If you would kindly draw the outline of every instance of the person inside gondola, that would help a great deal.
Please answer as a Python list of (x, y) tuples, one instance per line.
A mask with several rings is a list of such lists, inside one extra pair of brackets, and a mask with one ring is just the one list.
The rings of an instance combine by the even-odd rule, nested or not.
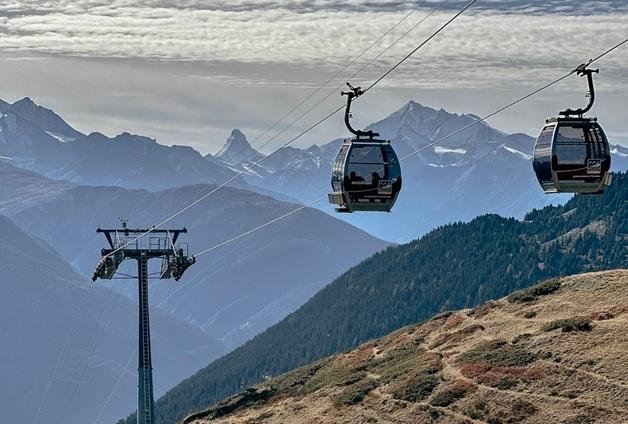
[(381, 178), (378, 172), (373, 172), (372, 175), (372, 184), (376, 189), (379, 185), (379, 181), (381, 180)]
[(372, 185), (373, 189), (371, 193), (375, 195), (379, 194), (379, 183), (381, 180), (381, 178), (378, 172), (373, 172), (371, 175)]
[(359, 182), (363, 182), (365, 181), (363, 177), (358, 175), (357, 175), (355, 171), (351, 171), (353, 172), (350, 172), (350, 180), (352, 183)]
[(354, 187), (352, 183), (352, 179), (351, 179), (355, 174), (356, 173), (352, 172), (350, 177), (349, 175), (345, 175), (344, 178), (344, 190), (349, 194), (349, 198), (353, 201), (355, 200)]

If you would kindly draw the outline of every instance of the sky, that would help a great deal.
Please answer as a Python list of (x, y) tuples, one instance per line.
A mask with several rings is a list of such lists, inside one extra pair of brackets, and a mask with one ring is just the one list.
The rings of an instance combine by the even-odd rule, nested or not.
[[(220, 0), (209, 2), (197, 0), (70, 0), (48, 1), (6, 0), (0, 3), (0, 99), (11, 102), (27, 96), (58, 113), (81, 132), (99, 131), (110, 136), (126, 131), (155, 138), (162, 144), (190, 145), (203, 153), (217, 153), (234, 127), (241, 129), (256, 146), (266, 144), (265, 153), (277, 147), (343, 103), (340, 92), (345, 80), (365, 87), (423, 41), (467, 2), (458, 0), (392, 1), (352, 0)], [(383, 118), (412, 100), (452, 112), (485, 115), (558, 77), (628, 36), (628, 3), (624, 0), (595, 1), (561, 0), (547, 1), (481, 0), (354, 105), (354, 126), (362, 127)], [(613, 142), (628, 145), (628, 44), (598, 62), (601, 72), (596, 78), (597, 100), (594, 112)], [(503, 131), (537, 134), (545, 119), (565, 108), (585, 105), (586, 82), (575, 76), (528, 101), (491, 119), (488, 123)], [(322, 144), (347, 135), (340, 113), (301, 138), (294, 145)], [(335, 78), (271, 132), (258, 137), (276, 121), (336, 74)], [(273, 136), (328, 94), (328, 98), (288, 129), (270, 141)], [(397, 23), (397, 27), (356, 61), (356, 57)], [(390, 47), (404, 32), (408, 35)], [(370, 60), (371, 64), (354, 76)]]

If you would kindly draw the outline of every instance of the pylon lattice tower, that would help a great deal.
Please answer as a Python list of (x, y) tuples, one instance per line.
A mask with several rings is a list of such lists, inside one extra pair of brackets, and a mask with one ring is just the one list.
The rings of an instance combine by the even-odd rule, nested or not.
[(194, 256), (188, 256), (188, 244), (177, 244), (180, 235), (187, 232), (186, 228), (173, 230), (143, 229), (129, 229), (124, 221), (121, 229), (98, 229), (97, 233), (104, 234), (109, 244), (108, 248), (102, 249), (101, 253), (102, 257), (93, 274), (92, 280), (103, 279), (113, 279), (121, 263), (127, 259), (137, 260), (138, 302), (138, 395), (137, 424), (154, 424), (155, 420), (150, 332), (149, 301), (149, 281), (148, 260), (157, 258), (162, 259), (162, 265), (157, 279), (173, 279), (178, 282), (183, 274), (195, 261)]

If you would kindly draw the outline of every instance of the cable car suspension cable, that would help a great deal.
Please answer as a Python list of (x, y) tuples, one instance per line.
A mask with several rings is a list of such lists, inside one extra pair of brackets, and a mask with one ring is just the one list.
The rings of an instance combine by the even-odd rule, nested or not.
[(93, 283), (90, 283), (83, 296), (78, 310), (74, 318), (73, 322), (67, 335), (60, 355), (54, 368), (53, 373), (48, 382), (44, 394), (33, 420), (33, 423), (37, 423), (38, 420), (44, 405), (51, 390), (52, 384), (60, 369), (62, 361), (68, 348), (72, 336), (77, 326), (78, 320), (84, 309), (88, 295), (94, 285)]
[(364, 89), (363, 94), (365, 94), (371, 89), (378, 84), (411, 57), (419, 50), (428, 43), (434, 38), (450, 24), (459, 17), (479, 0), (473, 0), (470, 2), (458, 12), (436, 31), (409, 53), (402, 59), (396, 64), (381, 76), (368, 87)]
[[(367, 62), (355, 72), (349, 76), (349, 80), (353, 79), (393, 47), (417, 28), (430, 17), (439, 10), (443, 8), (450, 0), (445, 0), (435, 7), (424, 17), (374, 57)], [(285, 127), (260, 146), (259, 149), (262, 149), (292, 127), (304, 117), (314, 110), (332, 95), (337, 93), (337, 91), (345, 84), (342, 82), (300, 115), (292, 121)]]
[[(320, 92), (325, 87), (337, 77), (355, 63), (361, 58), (382, 40), (404, 22), (422, 6), (425, 1), (422, 1), (413, 9), (405, 15), (402, 19), (397, 22), (377, 39), (373, 42), (357, 56), (335, 73), (303, 99), (268, 128), (257, 136), (255, 138), (251, 143), (252, 146), (260, 139), (276, 127), (295, 111), (297, 110), (310, 99)], [(267, 145), (268, 141), (259, 148), (260, 149)], [(273, 138), (277, 138), (276, 134)]]
[[(557, 84), (577, 72), (580, 66), (565, 75), (529, 93), (485, 116), (448, 135), (441, 138), (401, 158), (400, 162), (412, 157), (419, 153), (455, 136), (468, 129), (483, 122), (512, 107)], [(307, 204), (293, 210), (283, 215), (256, 227), (230, 239), (209, 248), (201, 251), (193, 256), (197, 257), (215, 250), (249, 235), (298, 212), (319, 202), (328, 196), (322, 196)], [(590, 60), (587, 65), (592, 64), (628, 42), (628, 37), (626, 39), (607, 50), (595, 58)], [(373, 190), (371, 189), (365, 191)]]
[[(229, 184), (242, 176), (272, 156), (324, 122), (346, 107), (343, 104), (301, 132), (284, 143), (268, 155), (263, 157), (219, 185), (210, 191), (152, 227), (147, 231), (139, 235), (111, 252), (106, 256), (110, 256), (132, 244), (179, 216), (214, 194)], [(405, 56), (368, 87), (364, 92), (371, 89), (389, 75), (396, 69), (447, 27), (452, 23), (474, 4), (479, 0), (471, 0), (458, 12), (418, 46)]]

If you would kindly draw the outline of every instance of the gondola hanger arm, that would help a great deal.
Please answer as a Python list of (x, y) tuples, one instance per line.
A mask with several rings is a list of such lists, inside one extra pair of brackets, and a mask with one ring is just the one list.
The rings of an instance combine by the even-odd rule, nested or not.
[(599, 73), (599, 69), (589, 69), (588, 66), (592, 63), (592, 59), (588, 63), (582, 64), (577, 67), (572, 72), (582, 77), (586, 76), (589, 90), (588, 95), (589, 99), (589, 103), (585, 108), (573, 109), (567, 109), (561, 112), (560, 111), (560, 115), (567, 117), (572, 116), (577, 116), (582, 117), (586, 113), (591, 110), (594, 104), (595, 100), (595, 92), (593, 78), (594, 73)]
[(352, 116), (351, 111), (351, 107), (353, 100), (359, 97), (365, 93), (360, 87), (354, 87), (347, 81), (347, 85), (351, 91), (342, 91), (340, 95), (347, 96), (347, 103), (345, 111), (345, 124), (348, 130), (352, 133), (359, 139), (362, 137), (366, 137), (372, 139), (380, 134), (370, 131), (355, 130), (350, 123), (350, 119)]

